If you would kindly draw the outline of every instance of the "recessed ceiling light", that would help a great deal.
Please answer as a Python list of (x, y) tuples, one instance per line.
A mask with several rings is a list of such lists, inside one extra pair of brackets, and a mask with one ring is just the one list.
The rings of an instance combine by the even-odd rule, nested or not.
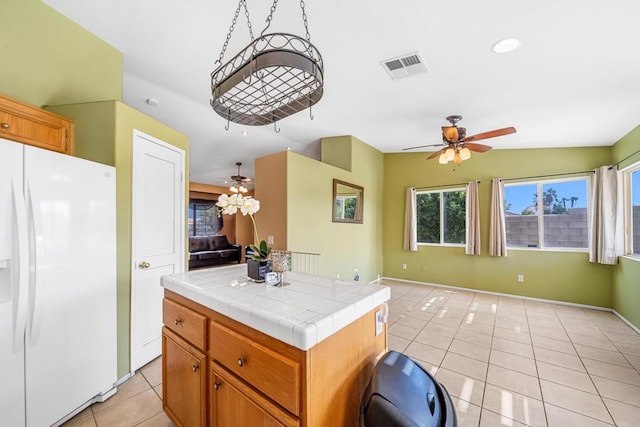
[(507, 53), (513, 51), (521, 46), (521, 41), (516, 38), (507, 38), (500, 40), (493, 45), (492, 50), (495, 53)]
[(242, 132), (241, 130), (241, 135), (243, 136), (247, 136), (248, 134), (249, 133), (245, 130), (243, 130)]
[(147, 98), (146, 101), (147, 104), (151, 106), (155, 106), (159, 103), (157, 99), (153, 98)]

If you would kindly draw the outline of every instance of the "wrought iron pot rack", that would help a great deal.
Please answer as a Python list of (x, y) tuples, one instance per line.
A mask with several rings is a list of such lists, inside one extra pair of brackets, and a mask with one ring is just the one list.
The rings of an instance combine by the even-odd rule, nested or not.
[(214, 70), (211, 75), (212, 107), (216, 113), (230, 122), (254, 126), (271, 124), (314, 105), (320, 100), (323, 94), (323, 62), (319, 51), (310, 41), (303, 1), (300, 2), (306, 31), (306, 39), (289, 33), (275, 33), (263, 34), (269, 26), (278, 1), (274, 1), (266, 26), (259, 37), (254, 39), (245, 0), (240, 0), (233, 22), (218, 61), (221, 62), (241, 6), (244, 6), (252, 41), (235, 56)]

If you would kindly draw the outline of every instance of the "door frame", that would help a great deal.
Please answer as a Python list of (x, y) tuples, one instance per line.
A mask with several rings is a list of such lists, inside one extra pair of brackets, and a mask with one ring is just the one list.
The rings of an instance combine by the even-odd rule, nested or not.
[(130, 348), (129, 355), (129, 369), (131, 377), (135, 374), (135, 370), (140, 368), (134, 368), (133, 364), (134, 358), (134, 346), (135, 336), (133, 326), (135, 326), (133, 297), (134, 295), (134, 275), (137, 268), (137, 263), (139, 255), (137, 255), (137, 243), (134, 238), (135, 214), (135, 201), (133, 200), (136, 193), (136, 183), (134, 171), (133, 171), (135, 159), (135, 144), (137, 139), (140, 138), (174, 152), (180, 156), (180, 180), (181, 196), (179, 199), (179, 220), (180, 222), (179, 233), (177, 237), (178, 241), (176, 246), (180, 255), (176, 267), (175, 273), (185, 272), (185, 252), (186, 230), (185, 224), (186, 206), (186, 199), (188, 188), (185, 178), (186, 174), (186, 152), (182, 149), (136, 129), (133, 129), (131, 155), (131, 236), (130, 283), (130, 307), (129, 344)]

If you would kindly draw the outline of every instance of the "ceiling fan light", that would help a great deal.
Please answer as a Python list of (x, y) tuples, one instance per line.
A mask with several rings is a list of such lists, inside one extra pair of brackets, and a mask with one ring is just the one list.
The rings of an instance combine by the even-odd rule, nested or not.
[(238, 193), (238, 189), (235, 184), (233, 185), (229, 188), (230, 191), (234, 193)]
[(463, 161), (461, 157), (459, 152), (456, 152), (453, 161), (453, 163), (457, 165), (457, 164), (461, 164)]
[(449, 148), (444, 152), (444, 156), (447, 161), (447, 162), (452, 161), (454, 160), (456, 153), (453, 148)]
[(457, 127), (453, 126), (449, 126), (451, 127), (442, 127), (442, 131), (443, 135), (447, 141), (457, 141), (458, 139), (458, 131)]
[(460, 157), (462, 161), (470, 159), (471, 155), (471, 151), (467, 147), (463, 147), (459, 152)]
[(448, 162), (448, 160), (446, 158), (444, 153), (441, 153), (438, 160), (439, 162), (439, 164), (447, 164)]
[(238, 191), (242, 193), (246, 193), (248, 191), (247, 188), (242, 185), (240, 185), (238, 189)]

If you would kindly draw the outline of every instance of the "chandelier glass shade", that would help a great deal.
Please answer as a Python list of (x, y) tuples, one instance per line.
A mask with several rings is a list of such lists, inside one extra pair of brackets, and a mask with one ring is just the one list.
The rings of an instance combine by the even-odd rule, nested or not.
[(465, 160), (471, 159), (471, 151), (466, 147), (455, 147), (451, 147), (446, 149), (438, 158), (439, 164), (447, 164), (452, 161), (455, 165), (460, 164)]
[(234, 193), (245, 193), (248, 191), (246, 187), (240, 183), (235, 183), (230, 186), (229, 190)]

